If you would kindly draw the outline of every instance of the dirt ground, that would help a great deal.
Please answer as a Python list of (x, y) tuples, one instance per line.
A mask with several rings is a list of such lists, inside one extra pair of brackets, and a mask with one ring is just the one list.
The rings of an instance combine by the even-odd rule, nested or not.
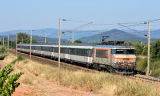
[[(21, 84), (15, 91), (13, 95), (14, 96), (103, 96), (100, 94), (96, 94), (92, 93), (79, 90), (74, 90), (76, 89), (69, 88), (62, 86), (58, 85), (53, 81), (46, 80), (45, 78), (40, 77), (36, 76), (27, 70), (23, 64), (16, 63), (16, 66), (19, 66), (17, 67), (15, 67), (15, 71), (18, 72), (24, 72), (25, 74), (21, 76), (19, 81)], [(1, 61), (0, 62), (2, 66), (2, 68), (7, 64), (8, 64), (13, 61), (16, 57), (10, 54), (10, 55), (6, 57), (8, 58), (5, 58), (5, 60)], [(32, 81), (32, 83), (30, 84), (25, 82), (29, 82), (27, 81), (31, 79)], [(37, 63), (36, 61), (35, 63)]]

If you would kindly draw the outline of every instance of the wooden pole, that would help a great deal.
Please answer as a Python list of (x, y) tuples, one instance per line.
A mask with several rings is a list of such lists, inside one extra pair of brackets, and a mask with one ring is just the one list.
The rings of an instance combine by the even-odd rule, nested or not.
[(150, 22), (148, 22), (148, 57), (147, 64), (148, 62), (147, 67), (147, 74), (145, 75), (149, 76), (150, 74)]
[(61, 18), (59, 18), (59, 34), (58, 47), (58, 82), (60, 85), (60, 49), (61, 37)]
[(59, 34), (58, 47), (58, 67), (60, 70), (60, 49), (61, 37), (61, 18), (59, 18)]
[(31, 58), (31, 50), (32, 46), (31, 48), (32, 44), (32, 31), (31, 29), (30, 38), (30, 60)]

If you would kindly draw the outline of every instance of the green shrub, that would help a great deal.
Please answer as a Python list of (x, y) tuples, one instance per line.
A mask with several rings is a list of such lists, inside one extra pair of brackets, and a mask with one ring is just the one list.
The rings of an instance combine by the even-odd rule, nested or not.
[(5, 66), (5, 68), (3, 68), (0, 72), (0, 95), (5, 96), (11, 96), (11, 95), (20, 84), (21, 83), (16, 82), (20, 77), (23, 73), (22, 72), (10, 75), (11, 73), (12, 71), (13, 73), (13, 66), (12, 68), (13, 64), (7, 64), (9, 65)]
[(0, 47), (0, 54), (5, 53), (6, 53), (6, 51), (4, 47)]

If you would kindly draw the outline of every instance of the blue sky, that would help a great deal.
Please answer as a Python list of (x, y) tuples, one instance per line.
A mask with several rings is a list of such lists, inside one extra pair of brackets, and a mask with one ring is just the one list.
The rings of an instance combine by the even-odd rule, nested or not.
[[(147, 20), (160, 18), (160, 13), (159, 9), (160, 9), (159, 3), (160, 5), (160, 0), (0, 0), (0, 32), (4, 31), (20, 29), (31, 29), (52, 28), (58, 28), (58, 18), (61, 17), (72, 21), (63, 22), (62, 28), (65, 29), (71, 29), (76, 27), (82, 24), (92, 21), (96, 24), (113, 24), (127, 22), (141, 22)], [(113, 27), (107, 26), (100, 27), (96, 26), (92, 27), (91, 26), (87, 28), (90, 29), (116, 28), (116, 26), (111, 26)], [(159, 26), (158, 26), (154, 29), (159, 28)]]

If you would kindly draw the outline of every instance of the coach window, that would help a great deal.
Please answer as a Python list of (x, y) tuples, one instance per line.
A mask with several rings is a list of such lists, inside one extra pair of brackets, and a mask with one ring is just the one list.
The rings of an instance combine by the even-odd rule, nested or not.
[(54, 52), (58, 53), (58, 47), (54, 47)]
[(50, 52), (53, 52), (53, 47), (51, 47), (50, 50)]
[(93, 56), (92, 55), (92, 50), (88, 50), (87, 52), (89, 57)]
[(32, 50), (36, 49), (34, 48), (36, 47), (32, 46)]
[(44, 51), (44, 47), (41, 47), (41, 50)]
[(61, 53), (65, 53), (65, 48), (61, 48), (60, 52), (61, 50)]

